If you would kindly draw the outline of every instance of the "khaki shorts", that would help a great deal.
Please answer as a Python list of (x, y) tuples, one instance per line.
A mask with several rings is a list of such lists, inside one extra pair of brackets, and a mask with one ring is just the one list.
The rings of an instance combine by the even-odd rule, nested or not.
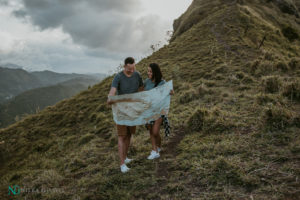
[(117, 128), (118, 137), (119, 136), (126, 136), (130, 134), (130, 133), (133, 134), (134, 134), (136, 130), (136, 126), (132, 126), (120, 125), (116, 124)]

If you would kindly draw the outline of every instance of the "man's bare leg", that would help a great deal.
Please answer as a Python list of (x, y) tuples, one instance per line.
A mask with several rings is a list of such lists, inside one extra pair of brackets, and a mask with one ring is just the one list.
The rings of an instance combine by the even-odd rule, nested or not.
[(124, 158), (126, 159), (128, 152), (130, 144), (131, 137), (131, 133), (128, 133), (126, 137), (125, 144)]
[(126, 151), (126, 136), (118, 136), (118, 149), (120, 160), (120, 165), (124, 164), (124, 160), (126, 159), (125, 149)]

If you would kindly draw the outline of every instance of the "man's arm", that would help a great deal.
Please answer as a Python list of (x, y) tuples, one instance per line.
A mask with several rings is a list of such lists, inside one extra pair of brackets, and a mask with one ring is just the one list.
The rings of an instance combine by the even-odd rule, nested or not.
[(111, 87), (110, 91), (108, 95), (109, 96), (115, 96), (116, 92), (117, 89), (115, 87)]
[(115, 87), (111, 87), (110, 91), (108, 95), (107, 104), (111, 105), (112, 104), (115, 102), (111, 100), (110, 101), (109, 96), (115, 96), (116, 92), (117, 89)]

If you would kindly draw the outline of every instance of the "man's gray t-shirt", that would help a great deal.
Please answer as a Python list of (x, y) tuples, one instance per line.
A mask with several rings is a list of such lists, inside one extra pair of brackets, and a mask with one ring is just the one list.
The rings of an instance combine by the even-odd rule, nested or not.
[(129, 77), (124, 74), (124, 71), (122, 71), (115, 75), (115, 76), (112, 82), (112, 83), (111, 87), (115, 87), (117, 89), (117, 93), (118, 95), (127, 94), (138, 92), (139, 87), (143, 86), (143, 80), (139, 72), (138, 71), (134, 71), (132, 75)]

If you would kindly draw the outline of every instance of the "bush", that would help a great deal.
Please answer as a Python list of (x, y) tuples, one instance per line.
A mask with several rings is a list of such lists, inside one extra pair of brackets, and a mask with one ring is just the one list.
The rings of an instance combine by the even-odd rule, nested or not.
[(79, 141), (79, 145), (82, 145), (87, 143), (93, 139), (94, 137), (94, 135), (93, 135), (89, 133), (81, 137)]
[(278, 63), (277, 63), (276, 67), (278, 68), (276, 69), (280, 69), (283, 73), (284, 72), (288, 71), (288, 67), (286, 63), (284, 62), (280, 62)]
[(269, 61), (259, 61), (257, 60), (253, 62), (251, 66), (250, 72), (252, 75), (256, 75), (260, 76), (264, 75), (268, 75), (274, 71), (274, 66), (273, 62)]
[(217, 108), (212, 109), (214, 110), (209, 110), (202, 108), (198, 108), (188, 120), (187, 124), (189, 128), (190, 128), (194, 131), (202, 131), (206, 133), (222, 133), (231, 129), (236, 126), (228, 119), (226, 119), (224, 112)]
[(268, 103), (271, 103), (276, 104), (277, 101), (278, 103), (278, 99), (276, 98), (277, 97), (271, 94), (260, 94), (262, 93), (259, 94), (255, 96), (255, 100), (258, 105), (264, 105)]
[(188, 122), (188, 126), (194, 131), (201, 131), (203, 127), (204, 123), (204, 117), (208, 115), (208, 111), (206, 109), (202, 108), (198, 108), (189, 119)]
[(281, 84), (281, 82), (278, 76), (267, 76), (262, 78), (262, 85), (261, 83), (264, 92), (269, 93), (275, 93), (279, 91)]
[(187, 91), (184, 91), (179, 97), (179, 98), (178, 102), (182, 104), (188, 103), (199, 98), (199, 95), (195, 90), (191, 89)]
[(291, 69), (294, 70), (298, 68), (300, 68), (300, 60), (295, 58), (294, 58), (290, 60), (289, 64), (288, 64)]
[(294, 28), (288, 26), (288, 27), (283, 28), (282, 31), (283, 35), (291, 42), (292, 42), (297, 39), (299, 39), (299, 36), (297, 32)]
[(290, 111), (282, 107), (273, 105), (269, 107), (265, 109), (264, 109), (261, 117), (261, 121), (262, 121), (264, 125), (266, 130), (272, 131), (277, 130), (283, 130), (287, 128), (289, 126), (293, 124), (293, 117)]
[(299, 78), (291, 82), (289, 82), (284, 84), (283, 89), (282, 95), (289, 98), (289, 99), (293, 101), (294, 100), (300, 102), (300, 80)]
[(269, 52), (266, 52), (264, 56), (265, 59), (271, 61), (275, 60), (274, 59), (273, 54)]

